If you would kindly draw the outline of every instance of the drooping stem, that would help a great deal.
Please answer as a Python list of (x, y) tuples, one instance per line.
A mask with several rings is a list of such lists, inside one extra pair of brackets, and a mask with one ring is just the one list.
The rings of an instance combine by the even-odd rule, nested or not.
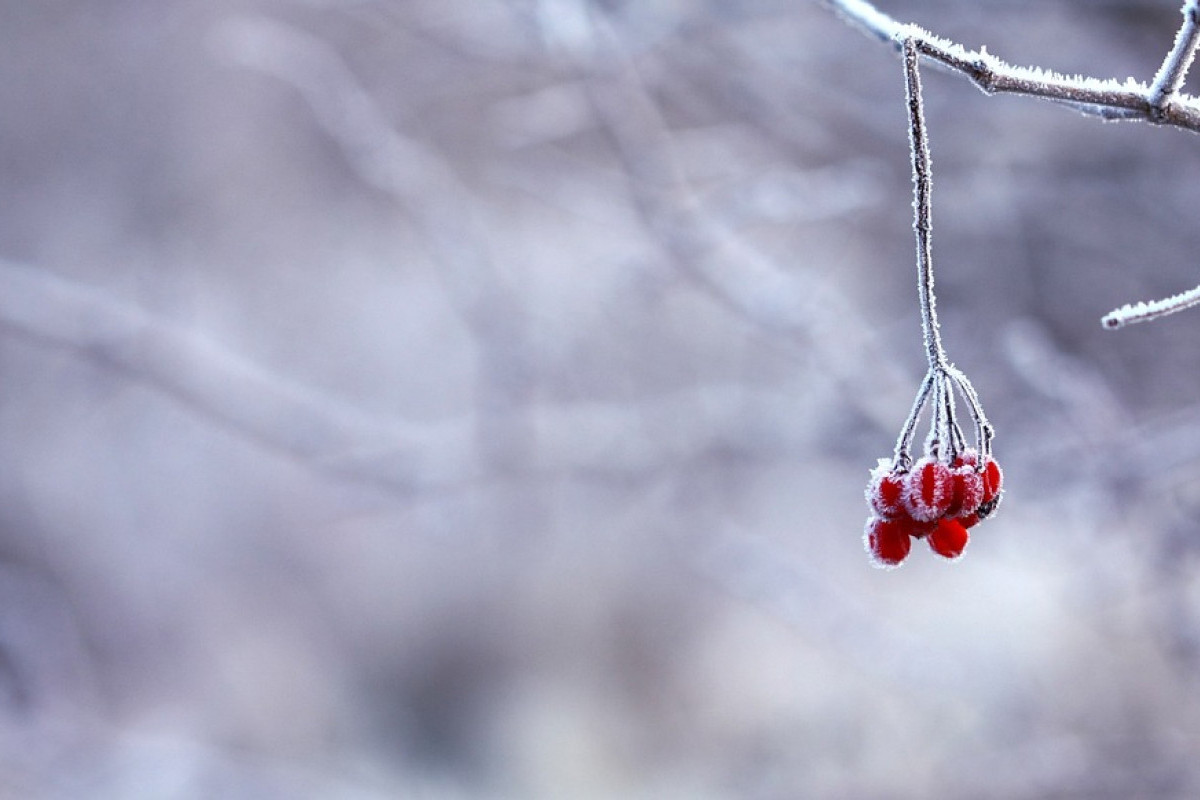
[(925, 347), (930, 369), (939, 370), (945, 366), (946, 358), (941, 343), (936, 311), (931, 242), (931, 163), (924, 115), (918, 64), (919, 56), (916, 39), (909, 37), (903, 42), (907, 102), (910, 120), (910, 145), (912, 156), (914, 191), (914, 226), (917, 248), (918, 283)]

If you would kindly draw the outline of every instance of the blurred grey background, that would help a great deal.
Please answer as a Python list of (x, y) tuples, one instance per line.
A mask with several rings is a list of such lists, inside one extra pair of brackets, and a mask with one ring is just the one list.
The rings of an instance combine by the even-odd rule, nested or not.
[[(946, 349), (973, 380), (996, 427), (1009, 497), (954, 565), (918, 546), (900, 571), (871, 570), (861, 544), (867, 470), (890, 451), (923, 371), (915, 286), (903, 79), (895, 55), (808, 0), (0, 0), (0, 796), (7, 798), (1179, 798), (1199, 796), (1200, 312), (1109, 333), (1098, 322), (1114, 306), (1188, 289), (1199, 281), (1200, 137), (1183, 131), (1100, 122), (1042, 101), (982, 95), (958, 75), (924, 72), (934, 164), (935, 258)], [(1103, 77), (1151, 77), (1175, 35), (1178, 0), (890, 0), (883, 10), (1014, 62)]]

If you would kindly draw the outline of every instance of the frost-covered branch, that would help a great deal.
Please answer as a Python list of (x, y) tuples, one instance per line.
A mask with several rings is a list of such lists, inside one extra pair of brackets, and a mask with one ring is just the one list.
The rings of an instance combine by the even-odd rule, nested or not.
[[(1185, 0), (1181, 9), (1183, 18), (1172, 47), (1149, 86), (1130, 78), (1124, 82), (1080, 76), (1068, 77), (1039, 68), (1023, 68), (1012, 66), (981, 49), (974, 52), (915, 26), (902, 24), (864, 0), (820, 0), (872, 36), (902, 49), (910, 79), (909, 104), (913, 105), (911, 88), (916, 68), (907, 66), (915, 51), (955, 71), (963, 73), (986, 93), (1004, 92), (1028, 95), (1065, 103), (1084, 113), (1108, 119), (1139, 119), (1200, 132), (1200, 99), (1179, 93), (1200, 44), (1200, 0)], [(1157, 319), (1200, 303), (1200, 286), (1193, 290), (1149, 303), (1129, 304), (1111, 312), (1101, 320), (1105, 328), (1116, 329), (1130, 323)], [(918, 235), (919, 259), (926, 257), (920, 226), (921, 175), (917, 173)], [(926, 326), (927, 347), (933, 348), (928, 332), (931, 322), (936, 333), (936, 319), (927, 308), (922, 292), (922, 311)], [(915, 167), (919, 167), (921, 154), (916, 139), (922, 124), (915, 120), (912, 125)]]
[(1197, 44), (1198, 0), (1187, 0), (1183, 7), (1184, 20), (1173, 48), (1154, 82), (1149, 85), (1130, 78), (1125, 81), (1063, 75), (1037, 67), (1016, 67), (988, 53), (985, 48), (970, 50), (915, 26), (902, 24), (863, 0), (820, 0), (826, 5), (877, 39), (889, 42), (899, 51), (905, 38), (914, 38), (921, 54), (967, 77), (986, 93), (1013, 93), (1039, 97), (1065, 103), (1083, 113), (1109, 119), (1139, 119), (1200, 132), (1200, 99), (1177, 93)]

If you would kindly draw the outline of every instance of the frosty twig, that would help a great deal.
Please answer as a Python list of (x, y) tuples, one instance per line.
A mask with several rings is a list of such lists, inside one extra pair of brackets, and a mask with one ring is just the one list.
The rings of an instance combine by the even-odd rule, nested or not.
[(1103, 326), (1109, 329), (1117, 329), (1129, 324), (1157, 319), (1200, 304), (1200, 285), (1192, 289), (1157, 301), (1128, 304), (1117, 309), (1104, 316), (1101, 321)]
[(1194, 58), (1200, 39), (1200, 4), (1195, 0), (1188, 0), (1182, 8), (1183, 22), (1177, 33), (1173, 47), (1166, 57), (1150, 87), (1150, 101), (1153, 109), (1162, 109), (1182, 86), (1188, 70)]

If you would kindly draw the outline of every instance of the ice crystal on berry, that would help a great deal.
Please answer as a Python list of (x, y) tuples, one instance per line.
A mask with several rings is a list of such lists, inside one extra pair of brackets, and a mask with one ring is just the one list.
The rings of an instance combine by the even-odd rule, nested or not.
[(916, 463), (905, 482), (904, 505), (913, 519), (925, 522), (935, 521), (945, 516), (952, 499), (953, 477), (949, 466), (929, 457), (924, 457)]
[(965, 516), (974, 512), (984, 500), (984, 479), (982, 474), (975, 469), (974, 451), (969, 451), (970, 457), (965, 454), (956, 459), (951, 469), (952, 477), (952, 492), (951, 501), (945, 513), (946, 517), (955, 518)]
[(875, 514), (882, 518), (894, 518), (905, 514), (904, 495), (906, 483), (903, 476), (893, 472), (889, 459), (880, 459), (876, 468), (872, 470), (866, 493), (868, 503)]

